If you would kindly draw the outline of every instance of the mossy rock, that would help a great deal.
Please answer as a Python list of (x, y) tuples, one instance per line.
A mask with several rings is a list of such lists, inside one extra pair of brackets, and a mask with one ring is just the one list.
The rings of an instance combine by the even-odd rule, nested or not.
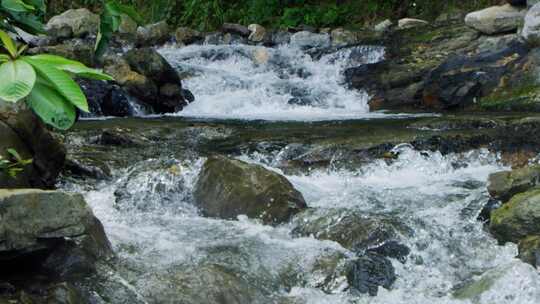
[(515, 195), (529, 190), (540, 185), (540, 166), (532, 166), (510, 171), (498, 172), (490, 175), (489, 178), (488, 190), (491, 196), (495, 199), (505, 202)]
[(536, 267), (540, 267), (540, 235), (531, 236), (527, 237), (521, 241), (520, 240), (519, 247), (519, 253), (518, 257), (523, 261)]
[(293, 215), (308, 207), (303, 197), (284, 176), (258, 165), (249, 164), (245, 162), (220, 156), (212, 156), (205, 163), (196, 186), (194, 194), (196, 203), (204, 215), (225, 219), (235, 219), (240, 215), (246, 215), (250, 218), (260, 219), (266, 224), (278, 224), (288, 221)]
[(501, 243), (510, 242), (516, 243), (528, 235), (540, 235), (540, 189), (535, 189), (515, 196), (506, 204), (492, 213), (491, 217), (490, 230), (493, 234)]

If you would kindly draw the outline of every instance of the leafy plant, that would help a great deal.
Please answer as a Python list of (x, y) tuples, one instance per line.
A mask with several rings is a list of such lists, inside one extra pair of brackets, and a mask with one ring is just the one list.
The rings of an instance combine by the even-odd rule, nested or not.
[(1, 0), (0, 5), (0, 29), (11, 32), (16, 33), (16, 27), (33, 34), (42, 33), (44, 32), (43, 25), (40, 19), (45, 13), (46, 9), (45, 0)]
[(69, 128), (74, 124), (76, 117), (76, 108), (84, 112), (89, 112), (87, 100), (78, 84), (73, 80), (72, 76), (101, 80), (114, 80), (110, 76), (98, 70), (89, 68), (79, 62), (54, 55), (42, 54), (31, 56), (25, 56), (26, 44), (18, 47), (9, 35), (0, 29), (0, 39), (8, 54), (0, 54), (0, 96), (0, 100), (16, 103), (24, 99), (29, 107), (46, 123), (58, 129), (65, 130)]
[(0, 154), (0, 170), (6, 172), (10, 177), (15, 178), (18, 174), (24, 170), (24, 167), (32, 163), (34, 161), (31, 159), (23, 159), (15, 149), (7, 149), (6, 151), (9, 155), (11, 159), (5, 159)]
[(142, 19), (140, 16), (132, 6), (121, 4), (114, 0), (109, 0), (103, 2), (103, 9), (101, 14), (99, 31), (96, 42), (95, 52), (97, 57), (101, 57), (105, 52), (114, 32), (118, 31), (121, 21), (122, 15), (126, 15), (133, 19), (136, 23), (142, 24)]

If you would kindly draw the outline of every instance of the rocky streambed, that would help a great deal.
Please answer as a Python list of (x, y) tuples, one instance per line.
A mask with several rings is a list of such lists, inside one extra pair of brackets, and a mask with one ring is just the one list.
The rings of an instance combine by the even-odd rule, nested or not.
[[(403, 303), (536, 303), (540, 296), (540, 276), (531, 264), (531, 251), (522, 251), (518, 260), (518, 246), (499, 237), (496, 214), (488, 226), (490, 200), (504, 198), (493, 190), (517, 192), (488, 182), (490, 174), (537, 161), (538, 140), (526, 132), (537, 132), (538, 120), (534, 116), (510, 115), (460, 116), (304, 123), (300, 122), (253, 122), (173, 118), (84, 121), (62, 138), (68, 148), (69, 164), (59, 185), (62, 190), (81, 193), (101, 221), (114, 253), (114, 259), (98, 259), (93, 265), (92, 276), (84, 278), (60, 277), (56, 288), (43, 287), (43, 293), (67, 290), (84, 301), (103, 303), (385, 303), (396, 301)], [(21, 288), (29, 298), (38, 298), (35, 285), (8, 279), (14, 290)], [(529, 245), (536, 231), (516, 232)], [(60, 264), (72, 271), (76, 264)], [(501, 231), (514, 231), (515, 227), (504, 227)]]

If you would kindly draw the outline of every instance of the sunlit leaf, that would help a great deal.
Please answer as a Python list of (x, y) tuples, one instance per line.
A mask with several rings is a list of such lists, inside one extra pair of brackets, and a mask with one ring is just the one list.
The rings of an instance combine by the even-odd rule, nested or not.
[(16, 57), (17, 53), (17, 49), (15, 43), (7, 33), (1, 30), (0, 31), (0, 39), (2, 42), (7, 51), (9, 52), (12, 57)]
[(30, 57), (31, 59), (44, 61), (52, 65), (56, 68), (76, 75), (76, 76), (93, 79), (100, 80), (115, 80), (110, 76), (97, 69), (92, 69), (77, 61), (71, 60), (60, 56), (45, 54), (41, 54), (39, 55), (35, 55)]
[(22, 60), (17, 60), (15, 61), (10, 61), (3, 63), (0, 67), (0, 99), (11, 102), (16, 102), (29, 95), (33, 88), (36, 81), (36, 74), (31, 65)]

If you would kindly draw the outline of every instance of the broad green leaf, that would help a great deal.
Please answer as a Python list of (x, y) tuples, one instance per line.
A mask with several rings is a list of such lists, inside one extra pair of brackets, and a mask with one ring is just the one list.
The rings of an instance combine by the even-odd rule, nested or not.
[(8, 10), (16, 12), (30, 12), (34, 10), (35, 8), (31, 5), (25, 3), (24, 1), (20, 0), (2, 0), (1, 3), (2, 7), (3, 7)]
[(21, 59), (32, 65), (36, 70), (39, 76), (50, 83), (50, 86), (54, 88), (70, 102), (76, 107), (85, 112), (89, 112), (87, 100), (79, 85), (65, 72), (57, 68), (52, 64), (45, 62), (47, 61), (33, 59), (29, 57), (24, 57)]
[(101, 19), (100, 26), (96, 41), (95, 50), (95, 54), (97, 58), (100, 58), (105, 52), (110, 41), (112, 37), (113, 29), (114, 18), (106, 8), (101, 15)]
[(26, 0), (26, 2), (31, 4), (35, 9), (42, 13), (45, 13), (46, 9), (46, 7), (45, 0)]
[(76, 117), (76, 112), (75, 108), (65, 97), (60, 94), (53, 88), (38, 83), (30, 95), (27, 99), (28, 106), (33, 109), (36, 114), (46, 123), (51, 125), (60, 130), (67, 130), (74, 124)]
[(4, 54), (0, 54), (0, 63), (2, 63), (10, 60), (10, 57), (8, 55)]
[(36, 74), (31, 65), (22, 60), (16, 60), (14, 61), (10, 61), (3, 63), (0, 67), (0, 99), (11, 102), (16, 102), (29, 95), (35, 85), (36, 79)]
[(45, 54), (41, 54), (39, 55), (35, 55), (30, 57), (31, 59), (44, 61), (51, 64), (56, 68), (76, 75), (76, 76), (93, 79), (100, 80), (115, 80), (110, 76), (97, 69), (92, 69), (77, 61), (71, 60), (60, 56)]
[(30, 13), (20, 13), (16, 12), (8, 11), (9, 14), (13, 20), (12, 24), (19, 28), (31, 34), (45, 34), (44, 26), (37, 15)]
[(13, 58), (15, 58), (17, 54), (17, 50), (16, 46), (14, 42), (9, 35), (5, 32), (1, 30), (0, 31), (0, 39), (2, 42), (7, 51), (8, 51)]

